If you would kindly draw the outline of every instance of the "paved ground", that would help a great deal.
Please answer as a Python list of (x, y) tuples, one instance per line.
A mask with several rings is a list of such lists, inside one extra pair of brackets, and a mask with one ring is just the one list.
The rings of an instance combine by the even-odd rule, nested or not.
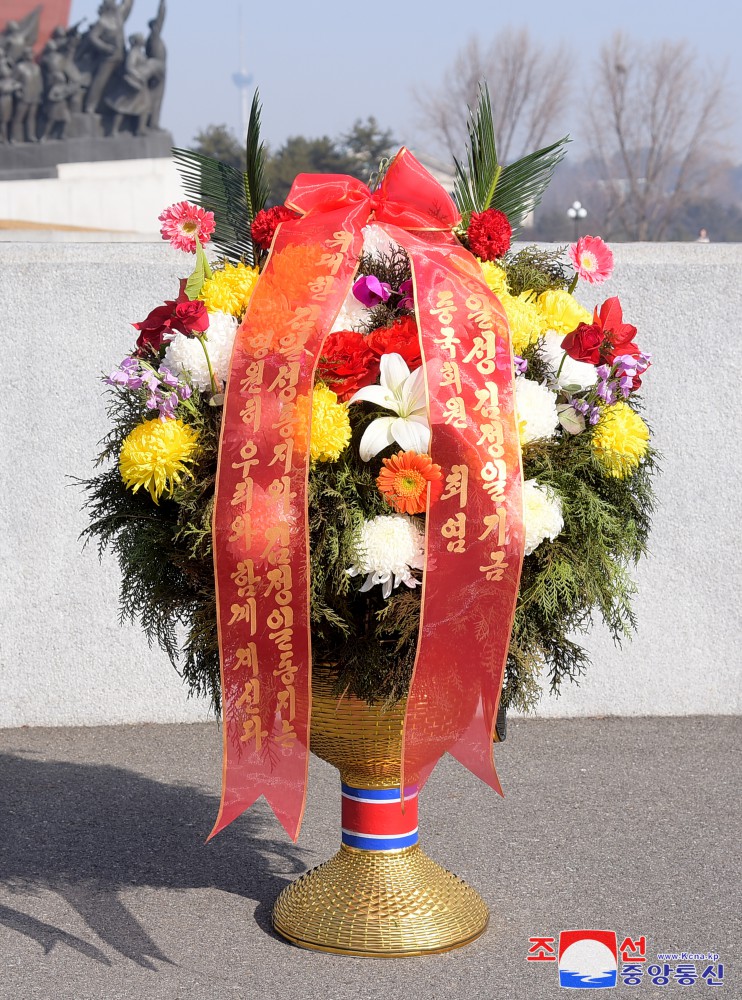
[(484, 896), (493, 913), (489, 932), (470, 948), (437, 957), (389, 961), (342, 958), (297, 950), (274, 936), (268, 923), (272, 901), (286, 881), (330, 855), (339, 836), (336, 772), (313, 761), (307, 815), (298, 847), (290, 844), (262, 805), (253, 808), (208, 846), (202, 844), (217, 812), (221, 741), (214, 725), (151, 726), (81, 729), (0, 730), (0, 998), (198, 1000), (221, 997), (344, 1000), (385, 997), (533, 1000), (562, 996), (554, 963), (526, 963), (530, 936), (554, 936), (566, 928), (612, 928), (621, 936), (646, 936), (649, 958), (670, 950), (716, 951), (725, 965), (725, 983), (711, 994), (700, 979), (692, 986), (618, 985), (618, 994), (742, 997), (742, 978), (733, 952), (739, 938), (739, 719), (722, 718), (514, 721), (496, 759), (507, 798), (500, 800), (448, 758), (438, 768), (422, 798), (421, 828), (426, 851), (472, 883)]

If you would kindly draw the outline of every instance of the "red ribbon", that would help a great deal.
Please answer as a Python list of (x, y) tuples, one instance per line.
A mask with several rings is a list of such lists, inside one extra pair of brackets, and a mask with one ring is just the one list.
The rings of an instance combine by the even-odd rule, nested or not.
[(323, 342), (349, 291), (363, 242), (362, 227), (372, 220), (407, 251), (411, 261), (432, 432), (431, 455), (447, 477), (443, 496), (429, 511), (418, 652), (407, 705), (401, 783), (424, 782), (446, 749), (499, 792), (492, 755), (492, 739), (519, 582), (523, 548), (520, 454), (513, 404), (512, 354), (504, 311), (484, 282), (478, 263), (451, 234), (461, 219), (451, 198), (405, 148), (395, 158), (374, 195), (360, 182), (344, 175), (299, 175), (286, 202), (303, 217), (281, 224), (235, 343), (223, 418), (214, 517), (214, 545), (223, 702), (224, 764), (221, 806), (212, 837), (263, 793), (289, 834), (296, 840), (305, 803), (311, 693), (308, 593), (309, 562), (306, 499), (312, 385)]

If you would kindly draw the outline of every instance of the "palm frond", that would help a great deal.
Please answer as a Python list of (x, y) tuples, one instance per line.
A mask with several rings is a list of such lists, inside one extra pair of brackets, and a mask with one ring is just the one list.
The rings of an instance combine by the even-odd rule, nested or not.
[(526, 217), (539, 203), (552, 178), (555, 169), (566, 153), (566, 144), (571, 141), (569, 136), (564, 136), (559, 140), (520, 159), (502, 168), (494, 194), (488, 207), (499, 209), (507, 216), (514, 232), (522, 225)]
[(261, 106), (257, 89), (254, 94), (250, 111), (246, 141), (244, 185), (248, 215), (251, 224), (257, 213), (264, 208), (270, 195), (270, 189), (265, 174), (265, 166), (266, 156), (265, 147), (261, 139)]
[(210, 242), (233, 263), (243, 260), (250, 265), (255, 263), (253, 246), (250, 230), (250, 217), (246, 200), (244, 174), (230, 165), (192, 150), (173, 147), (172, 152), (187, 197), (205, 209), (214, 212), (216, 226)]
[(270, 192), (265, 175), (265, 148), (261, 138), (261, 106), (257, 89), (252, 101), (246, 138), (245, 171), (240, 171), (226, 163), (189, 149), (173, 148), (172, 153), (187, 196), (205, 209), (215, 213), (216, 229), (210, 240), (232, 263), (242, 260), (251, 265), (257, 264), (259, 251), (252, 241), (251, 226), (254, 217), (266, 205)]
[(566, 136), (552, 144), (527, 155), (505, 167), (498, 162), (490, 97), (485, 83), (480, 85), (478, 104), (474, 110), (470, 109), (467, 129), (469, 136), (466, 164), (456, 159), (455, 200), (464, 217), (493, 207), (505, 213), (514, 231), (520, 227), (526, 217), (538, 204), (552, 177), (554, 170), (565, 154), (566, 144), (570, 139)]
[(490, 97), (486, 83), (481, 83), (479, 90), (479, 97), (476, 108), (469, 111), (467, 126), (469, 137), (467, 152), (467, 165), (462, 164), (459, 160), (454, 159), (456, 175), (454, 195), (458, 208), (464, 215), (483, 211), (489, 207), (497, 186), (500, 173), (502, 169), (498, 162)]

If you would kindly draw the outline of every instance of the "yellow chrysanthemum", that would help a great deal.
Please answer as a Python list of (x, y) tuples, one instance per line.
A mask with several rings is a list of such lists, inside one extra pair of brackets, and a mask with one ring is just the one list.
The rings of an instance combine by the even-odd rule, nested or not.
[(350, 443), (351, 429), (347, 404), (338, 402), (337, 394), (321, 383), (313, 388), (310, 454), (312, 461), (335, 461)]
[(156, 504), (165, 491), (172, 492), (174, 485), (180, 481), (183, 473), (188, 471), (187, 463), (192, 462), (198, 447), (198, 433), (179, 419), (158, 420), (152, 419), (139, 424), (125, 439), (120, 453), (119, 466), (122, 478), (126, 486), (136, 492), (142, 487), (146, 488)]
[(559, 333), (567, 334), (575, 330), (580, 323), (592, 323), (592, 314), (577, 302), (571, 294), (562, 289), (550, 289), (539, 295), (536, 302), (544, 320), (544, 329), (552, 329)]
[(511, 334), (513, 349), (516, 354), (522, 354), (525, 349), (539, 338), (546, 328), (543, 316), (533, 299), (529, 299), (527, 291), (516, 297), (510, 295), (506, 293), (498, 296), (506, 313)]
[(593, 430), (592, 443), (593, 452), (601, 465), (610, 476), (621, 479), (631, 475), (642, 461), (648, 449), (649, 430), (643, 419), (625, 402), (621, 401), (603, 408), (599, 421)]
[(222, 312), (241, 318), (246, 310), (255, 287), (259, 273), (258, 269), (241, 264), (233, 265), (226, 261), (224, 268), (213, 272), (212, 277), (206, 279), (199, 296), (204, 302), (209, 313)]
[(499, 297), (504, 294), (508, 294), (508, 288), (506, 271), (500, 266), (493, 262), (487, 261), (479, 261), (483, 274), (486, 283), (492, 292)]

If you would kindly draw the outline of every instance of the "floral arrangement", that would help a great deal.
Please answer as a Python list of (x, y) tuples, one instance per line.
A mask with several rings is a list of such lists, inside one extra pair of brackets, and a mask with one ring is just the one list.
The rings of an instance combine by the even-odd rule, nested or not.
[[(505, 309), (512, 337), (516, 410), (522, 451), (525, 555), (503, 690), (503, 704), (527, 710), (537, 702), (539, 675), (546, 670), (553, 690), (584, 672), (587, 656), (574, 638), (598, 613), (618, 640), (634, 627), (630, 567), (645, 551), (652, 501), (653, 452), (637, 395), (651, 363), (615, 296), (590, 313), (574, 295), (580, 282), (599, 283), (611, 277), (613, 254), (599, 237), (584, 236), (566, 251), (512, 246), (513, 231), (538, 199), (563, 151), (558, 143), (510, 167), (499, 167), (486, 143), (486, 101), (470, 123), (468, 165), (459, 165), (456, 198), (463, 220), (455, 235), (478, 260), (485, 280)], [(162, 236), (196, 261), (176, 296), (133, 325), (138, 334), (131, 351), (108, 377), (111, 428), (98, 461), (103, 469), (86, 484), (91, 522), (85, 534), (116, 553), (122, 570), (122, 617), (140, 620), (150, 640), (161, 643), (194, 692), (207, 693), (218, 707), (220, 692), (211, 524), (221, 421), (232, 343), (248, 308), (278, 226), (296, 214), (285, 206), (270, 207), (260, 168), (259, 120), (254, 104), (246, 172), (237, 182), (226, 167), (181, 151), (199, 206), (182, 201), (161, 213)], [(372, 701), (397, 701), (408, 690), (418, 638), (427, 513), (443, 496), (447, 473), (431, 457), (424, 374), (410, 263), (404, 251), (373, 224), (366, 226), (356, 280), (322, 347), (304, 433), (311, 425), (308, 494), (313, 668), (332, 670), (339, 689)], [(291, 255), (286, 253), (279, 279), (287, 287), (293, 279)], [(213, 241), (225, 258), (210, 266), (204, 247)], [(243, 198), (242, 231), (226, 207)], [(269, 515), (253, 497), (252, 522)]]

